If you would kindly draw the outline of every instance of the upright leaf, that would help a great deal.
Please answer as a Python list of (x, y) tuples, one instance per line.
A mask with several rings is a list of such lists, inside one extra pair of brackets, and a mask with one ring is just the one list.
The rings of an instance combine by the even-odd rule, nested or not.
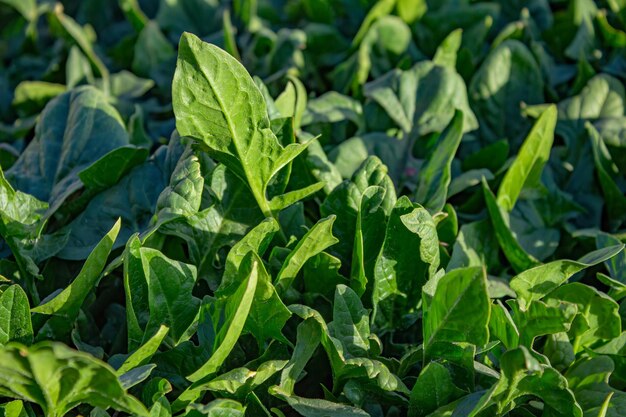
[(261, 210), (267, 217), (283, 208), (277, 203), (271, 203), (267, 191), (270, 180), (306, 148), (306, 144), (291, 144), (284, 148), (271, 130), (265, 102), (261, 93), (243, 66), (230, 55), (217, 47), (203, 42), (194, 35), (185, 32), (180, 41), (177, 65), (173, 83), (173, 105), (177, 123), (177, 129), (181, 135), (191, 136), (206, 145), (210, 154), (227, 166), (249, 186)]
[[(487, 343), (489, 335), (488, 327), (491, 304), (487, 292), (485, 270), (479, 266), (461, 269), (453, 270), (441, 278), (437, 284), (434, 296), (431, 300), (424, 304), (424, 323), (423, 327), (424, 353), (426, 358), (430, 358), (430, 351), (437, 345), (458, 342), (470, 343), (480, 347)], [(467, 317), (473, 318), (468, 322)]]
[(529, 133), (512, 165), (509, 168), (498, 190), (497, 199), (498, 205), (508, 212), (512, 210), (522, 190), (536, 188), (540, 185), (541, 174), (544, 166), (547, 163), (554, 138), (554, 133), (557, 117), (557, 111), (556, 106), (549, 106), (541, 115)]

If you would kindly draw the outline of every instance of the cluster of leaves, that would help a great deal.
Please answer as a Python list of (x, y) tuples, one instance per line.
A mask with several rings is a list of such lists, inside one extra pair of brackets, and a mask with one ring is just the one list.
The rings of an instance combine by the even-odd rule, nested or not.
[(92, 0), (72, 1), (0, 0), (0, 415), (19, 417), (79, 415), (187, 416), (429, 417), (616, 417), (626, 415), (626, 94), (626, 3), (622, 0), (232, 0)]

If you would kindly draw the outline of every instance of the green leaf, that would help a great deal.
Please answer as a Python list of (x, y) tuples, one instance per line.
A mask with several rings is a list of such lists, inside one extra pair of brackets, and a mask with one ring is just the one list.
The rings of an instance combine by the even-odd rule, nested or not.
[(249, 254), (240, 267), (238, 273), (242, 275), (241, 283), (236, 292), (229, 296), (224, 301), (224, 320), (221, 328), (216, 337), (215, 349), (209, 359), (197, 370), (186, 378), (194, 383), (214, 374), (220, 367), (233, 348), (243, 329), (247, 319), (256, 291), (259, 273), (260, 263), (259, 259)]
[(438, 212), (442, 210), (446, 202), (448, 190), (451, 179), (451, 164), (461, 141), (463, 129), (463, 112), (456, 110), (453, 118), (442, 133), (429, 156), (420, 170), (415, 200), (422, 205), (432, 213)]
[(148, 412), (139, 401), (125, 392), (113, 370), (106, 364), (85, 353), (75, 351), (60, 343), (54, 342), (42, 342), (27, 348), (18, 344), (10, 344), (0, 349), (0, 392), (2, 396), (33, 402), (41, 406), (46, 416), (61, 417), (81, 403), (105, 409), (109, 407), (131, 414), (148, 417)]
[(156, 333), (145, 343), (126, 358), (122, 365), (116, 370), (117, 375), (120, 376), (138, 367), (145, 365), (157, 351), (169, 330), (167, 326), (162, 325)]
[(320, 342), (320, 334), (322, 330), (319, 324), (313, 319), (307, 319), (298, 325), (297, 332), (296, 344), (291, 358), (284, 368), (281, 374), (280, 385), (280, 389), (288, 395), (293, 394), (295, 385), (304, 369), (304, 368), (315, 352)]
[(590, 346), (599, 340), (610, 340), (619, 336), (621, 332), (621, 321), (618, 304), (605, 294), (594, 288), (580, 283), (569, 283), (561, 286), (550, 293), (547, 297), (547, 301), (558, 300), (578, 305), (578, 314), (573, 323), (569, 333), (573, 341), (574, 352), (578, 353), (582, 348)]
[(536, 337), (546, 335), (569, 331), (573, 321), (577, 313), (577, 307), (571, 303), (559, 302), (547, 304), (541, 301), (534, 301), (525, 312), (521, 310), (518, 303), (510, 300), (509, 305), (512, 311), (511, 316), (512, 316), (519, 335), (519, 344), (531, 348)]
[(279, 387), (274, 386), (270, 388), (270, 393), (275, 396), (285, 401), (295, 410), (301, 415), (305, 417), (325, 417), (331, 415), (335, 417), (366, 417), (371, 415), (358, 408), (343, 404), (320, 399), (303, 398), (294, 394), (285, 392)]
[(4, 290), (0, 296), (0, 346), (12, 341), (21, 343), (27, 345), (31, 344), (33, 340), (33, 330), (31, 321), (29, 301), (25, 292), (19, 285), (11, 285), (8, 289)]
[[(249, 186), (260, 208), (267, 217), (272, 215), (267, 190), (270, 180), (306, 148), (306, 144), (291, 144), (284, 148), (271, 130), (265, 102), (261, 93), (243, 66), (226, 52), (212, 45), (203, 42), (193, 34), (185, 33), (181, 38), (176, 72), (173, 83), (173, 105), (177, 123), (177, 129), (181, 135), (193, 137), (206, 145), (211, 155), (227, 166)], [(198, 91), (205, 91), (199, 98)]]
[(508, 214), (496, 201), (495, 197), (484, 179), (483, 180), (483, 193), (493, 228), (500, 246), (506, 257), (515, 271), (521, 272), (538, 265), (539, 261), (525, 251), (522, 247), (510, 228), (510, 222)]
[(298, 273), (307, 261), (312, 257), (338, 242), (337, 238), (333, 237), (332, 230), (336, 217), (332, 215), (318, 221), (300, 240), (296, 246), (290, 253), (284, 262), (275, 280), (275, 285), (279, 293), (284, 293), (292, 284)]
[(593, 153), (595, 165), (598, 177), (605, 200), (606, 208), (610, 223), (613, 228), (618, 228), (626, 219), (626, 197), (613, 179), (619, 177), (620, 173), (617, 167), (612, 160), (610, 154), (598, 132), (591, 124), (587, 123), (586, 125), (588, 133), (591, 139)]
[[(433, 349), (438, 345), (455, 342), (465, 342), (481, 347), (487, 343), (489, 335), (488, 327), (491, 304), (487, 292), (487, 286), (485, 270), (480, 267), (471, 267), (451, 271), (442, 277), (437, 284), (434, 297), (423, 305), (424, 317), (423, 333), (425, 358), (429, 358)], [(469, 322), (468, 317), (472, 318)]]
[(431, 362), (423, 368), (411, 392), (408, 415), (410, 417), (425, 417), (440, 407), (445, 405), (455, 400), (463, 395), (463, 391), (455, 386), (449, 370), (444, 366), (436, 362)]
[(71, 284), (51, 299), (31, 309), (32, 313), (62, 317), (64, 321), (72, 322), (77, 318), (79, 311), (87, 296), (95, 287), (106, 265), (107, 260), (121, 227), (121, 220), (119, 219), (111, 229), (101, 240), (87, 259), (78, 275)]
[(521, 42), (514, 40), (507, 40), (491, 51), (474, 76), (469, 86), (469, 97), (480, 125), (480, 132), (489, 143), (505, 137), (515, 143), (525, 134), (529, 124), (523, 117), (520, 110), (521, 103), (532, 104), (544, 103), (544, 83), (540, 68), (530, 50)]
[(218, 293), (222, 291), (227, 291), (231, 285), (239, 285), (239, 282), (233, 281), (237, 276), (237, 272), (241, 264), (245, 257), (249, 252), (253, 252), (260, 256), (263, 256), (276, 232), (279, 231), (280, 226), (274, 218), (267, 218), (251, 230), (231, 248), (226, 259), (226, 263), (223, 276)]
[(555, 261), (526, 270), (512, 278), (510, 282), (511, 288), (516, 292), (519, 305), (522, 310), (526, 310), (529, 304), (534, 301), (542, 298), (565, 282), (574, 274), (587, 268), (607, 261), (622, 252), (624, 245), (620, 244), (614, 246), (606, 247), (589, 253), (577, 261), (565, 260), (561, 260)]
[(381, 243), (384, 238), (386, 218), (386, 213), (382, 206), (385, 196), (385, 189), (378, 186), (369, 186), (362, 194), (356, 221), (354, 246), (352, 258), (351, 280), (350, 284), (355, 291), (361, 296), (367, 292), (371, 292), (372, 285), (366, 285), (373, 279), (375, 262), (380, 249)]
[(476, 119), (468, 103), (465, 83), (458, 73), (452, 68), (437, 65), (430, 61), (423, 61), (406, 71), (394, 70), (365, 85), (364, 90), (365, 96), (373, 100), (384, 109), (390, 118), (410, 137), (419, 137), (430, 133), (443, 131), (453, 118), (457, 109), (463, 112), (463, 121), (462, 128), (464, 132), (474, 130), (477, 126)]
[(353, 253), (353, 246), (355, 238), (357, 219), (363, 194), (369, 186), (382, 186), (385, 190), (384, 200), (382, 206), (386, 214), (390, 213), (396, 202), (395, 188), (387, 173), (387, 169), (377, 157), (369, 157), (354, 174), (349, 181), (345, 181), (335, 188), (326, 198), (320, 208), (322, 216), (336, 215), (337, 219), (333, 227), (334, 234), (339, 240), (330, 252), (337, 255), (343, 264), (348, 264)]
[(345, 348), (346, 355), (356, 357), (363, 356), (367, 356), (370, 347), (370, 343), (369, 339), (370, 335), (369, 316), (368, 312), (363, 306), (356, 292), (344, 285), (338, 285), (335, 293), (333, 307), (333, 320), (328, 327), (329, 331), (334, 337), (340, 341)]
[(531, 395), (537, 397), (543, 401), (544, 411), (553, 416), (561, 416), (582, 417), (583, 413), (576, 401), (572, 392), (568, 387), (567, 380), (557, 371), (549, 366), (540, 364), (525, 347), (520, 347), (504, 353), (501, 359), (501, 365), (502, 371), (500, 379), (481, 399), (479, 403), (468, 416), (472, 417), (480, 415), (479, 413), (484, 410), (489, 410), (497, 415), (503, 415), (516, 408), (518, 399), (526, 395)]
[[(107, 102), (107, 97), (92, 86), (81, 86), (58, 96), (47, 104), (36, 127), (34, 139), (7, 173), (7, 179), (18, 189), (33, 195), (39, 199), (49, 202), (51, 207), (58, 207), (74, 192), (84, 186), (79, 177), (79, 173), (115, 149), (129, 144), (129, 138), (122, 118), (116, 109)], [(98, 171), (100, 177), (112, 176), (112, 172)], [(96, 179), (90, 176), (91, 182)], [(84, 123), (85, 119), (91, 122)]]
[(462, 37), (462, 29), (456, 29), (447, 36), (439, 46), (433, 59), (433, 62), (438, 65), (445, 66), (455, 69), (457, 61), (457, 54), (461, 45)]
[(512, 210), (523, 189), (527, 190), (541, 187), (540, 180), (543, 167), (547, 163), (554, 138), (554, 133), (557, 117), (557, 106), (549, 106), (541, 115), (529, 133), (513, 163), (507, 171), (498, 189), (497, 200), (498, 205), (508, 212)]
[[(389, 217), (383, 246), (377, 258), (374, 273), (374, 285), (372, 302), (375, 310), (374, 318), (378, 310), (388, 321), (397, 322), (403, 314), (407, 313), (418, 305), (421, 295), (421, 288), (427, 281), (433, 277), (439, 265), (439, 242), (435, 223), (428, 211), (416, 204), (411, 203), (407, 197), (401, 197), (397, 202)], [(406, 248), (417, 248), (417, 254), (412, 250), (406, 250)]]

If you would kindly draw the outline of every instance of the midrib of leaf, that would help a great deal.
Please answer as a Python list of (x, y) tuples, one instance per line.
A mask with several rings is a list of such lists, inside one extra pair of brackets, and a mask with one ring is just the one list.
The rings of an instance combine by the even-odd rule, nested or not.
[[(247, 164), (238, 146), (237, 142), (239, 138), (235, 130), (231, 119), (224, 106), (222, 97), (220, 96), (218, 88), (216, 90), (214, 81), (199, 63), (195, 53), (190, 55), (192, 55), (197, 67), (205, 77), (211, 88), (215, 94), (216, 101), (218, 102), (220, 109), (226, 120), (232, 139), (236, 151), (241, 163), (248, 185), (254, 196), (265, 217), (273, 217), (273, 214), (266, 200), (265, 195), (259, 196), (255, 187), (251, 187), (253, 175), (249, 172)], [(258, 126), (255, 122), (253, 132), (258, 132)]]

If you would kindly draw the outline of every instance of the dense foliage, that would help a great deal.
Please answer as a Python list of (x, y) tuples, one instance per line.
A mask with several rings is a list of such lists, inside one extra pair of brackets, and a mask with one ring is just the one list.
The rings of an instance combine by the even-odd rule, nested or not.
[(31, 0), (0, 0), (0, 415), (15, 417), (86, 415), (95, 417), (132, 416), (481, 417), (622, 417), (626, 415), (626, 159), (626, 4), (625, 0), (233, 0), (78, 0), (59, 3)]

